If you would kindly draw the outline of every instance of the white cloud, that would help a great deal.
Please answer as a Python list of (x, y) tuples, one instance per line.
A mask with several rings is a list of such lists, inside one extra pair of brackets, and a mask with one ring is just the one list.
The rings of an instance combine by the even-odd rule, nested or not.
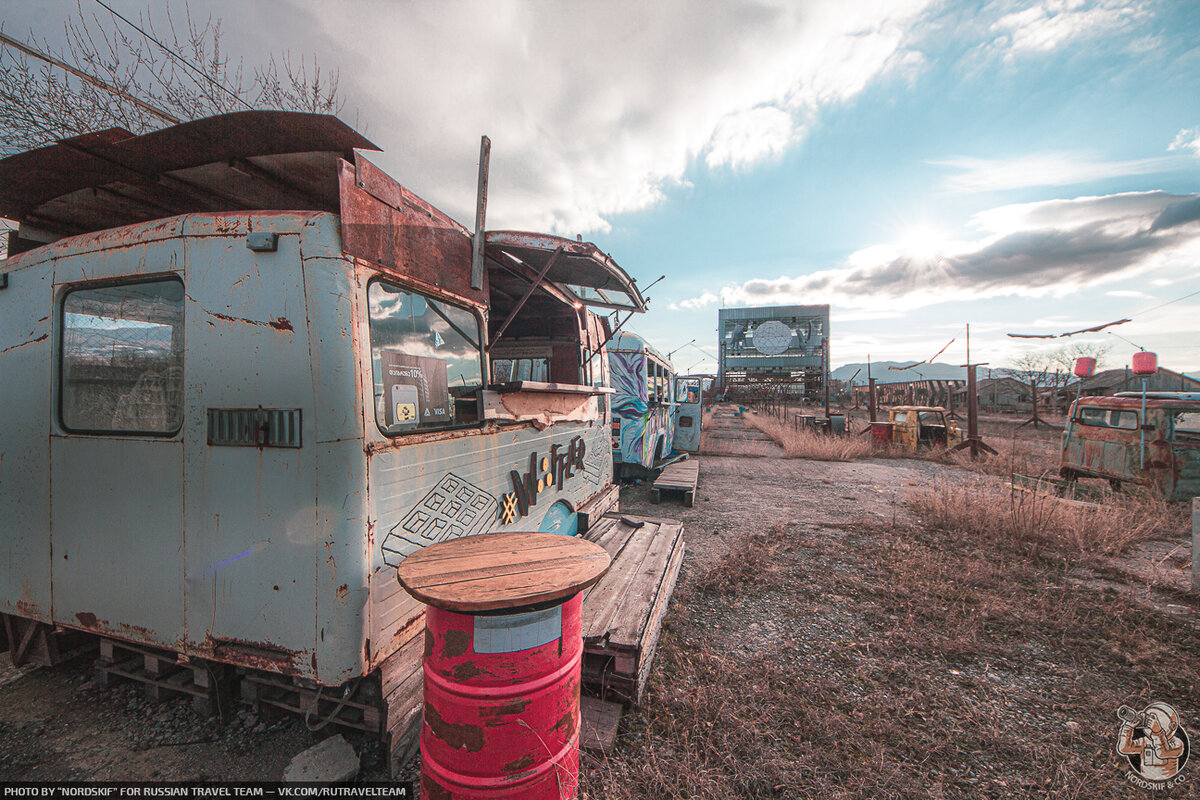
[(1190, 150), (1193, 155), (1200, 156), (1200, 126), (1182, 130), (1181, 129), (1167, 149), (1171, 151), (1177, 151)]
[(795, 120), (788, 112), (773, 106), (767, 106), (735, 112), (720, 120), (713, 134), (705, 160), (709, 167), (714, 168), (727, 165), (736, 169), (750, 165), (763, 159), (781, 155), (798, 136)]
[(1189, 274), (1200, 257), (1200, 195), (1177, 196), (1162, 192), (1145, 192), (1038, 202), (1000, 207), (977, 215), (973, 223), (985, 234), (975, 241), (949, 241), (933, 255), (914, 255), (897, 244), (882, 244), (863, 249), (849, 256), (844, 267), (798, 276), (751, 280), (719, 290), (720, 300), (732, 306), (827, 302), (843, 307), (871, 311), (903, 311), (943, 302), (1005, 296), (1062, 297), (1152, 271), (1166, 275)]
[(1101, 0), (1097, 2), (1082, 0), (1044, 0), (1021, 10), (1003, 15), (991, 25), (992, 31), (999, 35), (993, 46), (1006, 52), (1006, 58), (1011, 59), (1023, 54), (1048, 52), (1059, 48), (1071, 41), (1085, 40), (1125, 32), (1150, 14), (1143, 3), (1131, 3), (1126, 0)]
[(1114, 290), (1106, 292), (1107, 296), (1122, 298), (1147, 299), (1151, 299), (1152, 296), (1144, 292), (1136, 290)]
[(387, 4), (366, 0), (338, 3), (296, 0), (305, 17), (316, 22), (306, 36), (333, 43), (326, 51), (342, 65), (341, 79), (375, 142), (385, 149), (380, 165), (461, 220), (473, 215), (479, 134), (492, 138), (489, 227), (528, 227), (570, 234), (607, 229), (612, 215), (648, 208), (661, 200), (666, 190), (681, 184), (689, 167), (746, 169), (794, 146), (827, 108), (852, 100), (871, 82), (890, 75), (906, 80), (922, 67), (922, 56), (907, 44), (932, 0), (814, 0), (800, 4), (784, 0), (746, 1), (696, 6), (683, 0), (573, 4), (531, 2)]
[(720, 300), (719, 296), (710, 291), (706, 291), (698, 297), (686, 299), (677, 303), (670, 303), (669, 308), (674, 311), (683, 310), (697, 310), (714, 304)]
[(943, 180), (943, 189), (954, 192), (998, 191), (1037, 186), (1063, 186), (1123, 176), (1149, 174), (1165, 171), (1178, 163), (1176, 159), (1169, 156), (1119, 161), (1100, 160), (1088, 153), (1068, 152), (1054, 152), (1026, 155), (1005, 159), (989, 159), (960, 156), (928, 162), (935, 165), (947, 167), (957, 172)]

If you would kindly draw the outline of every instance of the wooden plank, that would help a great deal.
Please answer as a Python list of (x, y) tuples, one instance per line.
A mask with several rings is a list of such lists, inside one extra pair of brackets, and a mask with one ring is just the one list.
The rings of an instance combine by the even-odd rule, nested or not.
[(596, 495), (578, 509), (578, 531), (580, 535), (586, 535), (592, 527), (599, 523), (603, 516), (611, 511), (615, 511), (619, 506), (620, 491), (616, 484), (608, 484), (605, 489)]
[(611, 751), (616, 741), (619, 723), (623, 710), (621, 704), (611, 702), (591, 697), (580, 697), (580, 707), (581, 717), (579, 747), (587, 752), (602, 753)]
[(627, 542), (613, 562), (614, 566), (609, 572), (583, 600), (583, 637), (585, 642), (607, 640), (614, 623), (614, 619), (639, 575), (642, 563), (652, 544), (659, 526), (653, 523), (648, 523), (632, 532)]
[(677, 579), (685, 551), (685, 547), (681, 538), (674, 557), (670, 563), (653, 608), (647, 622), (645, 638), (641, 642), (638, 660), (637, 676), (632, 701), (640, 705), (644, 697), (646, 686), (661, 634), (662, 626)]
[(682, 537), (682, 525), (678, 523), (657, 523), (654, 539), (637, 568), (637, 576), (643, 576), (643, 580), (637, 583), (636, 592), (626, 596), (610, 625), (608, 640), (611, 644), (632, 646), (636, 647), (640, 641), (654, 604), (664, 584), (664, 580), (676, 548)]

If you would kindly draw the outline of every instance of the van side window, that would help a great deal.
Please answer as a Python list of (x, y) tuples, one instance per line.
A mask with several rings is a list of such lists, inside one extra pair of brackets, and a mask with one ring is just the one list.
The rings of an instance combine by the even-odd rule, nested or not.
[(510, 359), (504, 358), (492, 359), (492, 382), (497, 383), (506, 383), (520, 381), (549, 382), (549, 359), (540, 357)]
[(427, 431), (474, 424), (479, 421), (478, 394), (483, 385), (479, 319), (468, 310), (377, 280), (367, 285), (374, 392), (377, 424), (386, 435), (395, 435), (412, 431)]
[(59, 363), (59, 413), (62, 426), (70, 432), (172, 435), (180, 430), (183, 420), (184, 286), (178, 278), (71, 289), (62, 297)]
[(1080, 410), (1078, 421), (1083, 425), (1099, 427), (1106, 427), (1127, 430), (1136, 430), (1138, 426), (1138, 412), (1130, 410), (1109, 409), (1096, 407), (1085, 407)]
[(1200, 441), (1200, 411), (1181, 411), (1174, 414), (1174, 437), (1176, 441)]

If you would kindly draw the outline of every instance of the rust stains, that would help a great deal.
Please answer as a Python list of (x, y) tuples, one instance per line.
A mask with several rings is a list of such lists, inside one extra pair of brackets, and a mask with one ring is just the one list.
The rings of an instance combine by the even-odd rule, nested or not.
[(529, 704), (529, 700), (517, 700), (498, 706), (490, 708), (480, 708), (481, 717), (494, 718), (518, 714), (526, 710)]
[(349, 591), (347, 584), (341, 584), (337, 589), (335, 593), (338, 599), (344, 599), (348, 597)]
[(210, 311), (206, 309), (202, 309), (205, 313), (214, 318), (229, 322), (246, 324), (271, 328), (283, 332), (293, 332), (294, 328), (288, 319), (281, 317), (277, 317), (272, 320), (266, 322), (228, 315)]
[(98, 620), (95, 614), (88, 612), (78, 612), (76, 616), (80, 623), (87, 628), (96, 628)]
[(553, 730), (561, 730), (563, 738), (570, 739), (574, 735), (577, 723), (577, 719), (578, 715), (577, 711), (571, 711), (561, 717), (553, 727)]
[(453, 794), (444, 787), (425, 771), (422, 771), (421, 778), (421, 796), (429, 798), (429, 800), (452, 800)]
[(460, 657), (466, 653), (471, 643), (471, 634), (464, 631), (450, 630), (445, 632), (444, 641), (444, 652), (447, 657), (452, 658)]
[(460, 682), (464, 682), (478, 676), (486, 674), (483, 670), (479, 669), (473, 662), (465, 662), (454, 666), (451, 672), (454, 680)]
[(434, 647), (434, 638), (432, 633), (427, 628), (424, 633), (424, 659), (428, 660), (432, 655)]
[(36, 338), (19, 344), (13, 345), (0, 351), (0, 355), (25, 346), (31, 344), (42, 342), (48, 338), (48, 334), (44, 334), (41, 336)]
[(453, 749), (465, 749), (469, 752), (479, 752), (484, 747), (484, 731), (479, 726), (467, 724), (454, 724), (445, 721), (434, 706), (427, 702), (424, 705), (424, 723), (429, 727), (433, 734), (443, 741)]
[(526, 754), (501, 766), (501, 771), (506, 772), (519, 772), (528, 769), (536, 763), (536, 756), (532, 753), (526, 753)]

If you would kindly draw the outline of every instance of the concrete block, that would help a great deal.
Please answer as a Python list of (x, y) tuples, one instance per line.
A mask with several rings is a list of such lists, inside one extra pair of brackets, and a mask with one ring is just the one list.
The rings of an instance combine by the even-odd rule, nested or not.
[(336, 783), (350, 781), (357, 775), (360, 765), (359, 759), (353, 747), (341, 734), (325, 739), (325, 740), (295, 756), (285, 769), (283, 775), (283, 782), (311, 782)]

